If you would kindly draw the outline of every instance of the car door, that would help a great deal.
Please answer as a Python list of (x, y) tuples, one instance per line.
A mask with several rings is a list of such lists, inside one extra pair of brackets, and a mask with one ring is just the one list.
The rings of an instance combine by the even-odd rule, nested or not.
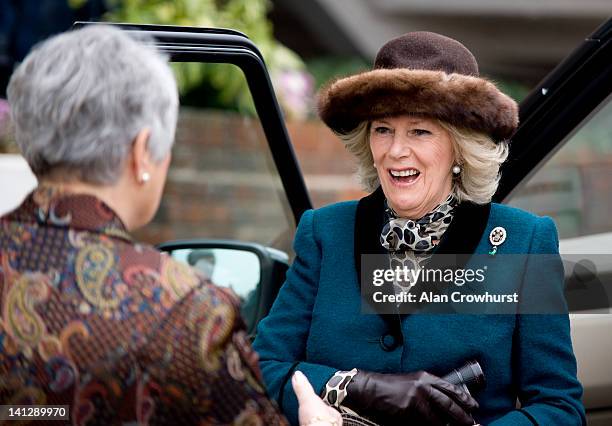
[[(150, 239), (191, 238), (195, 236), (249, 240), (287, 252), (291, 256), (290, 242), (301, 214), (312, 206), (261, 54), (245, 35), (231, 30), (139, 25), (122, 25), (127, 31), (152, 35), (160, 48), (177, 64), (200, 63), (226, 64), (238, 68), (245, 78), (257, 116), (249, 118), (259, 142), (251, 144), (235, 135), (211, 141), (215, 134), (206, 127), (199, 129), (198, 143), (208, 146), (218, 144), (217, 148), (198, 152), (212, 158), (201, 162), (182, 139), (185, 134), (179, 123), (175, 159), (201, 164), (201, 171), (195, 172), (179, 167), (171, 170), (162, 203), (162, 214), (177, 215), (176, 228), (166, 233), (152, 225), (143, 237)], [(505, 166), (495, 200), (553, 217), (560, 232), (561, 255), (574, 257), (567, 274), (568, 280), (576, 274), (575, 264), (579, 263), (599, 285), (608, 299), (612, 293), (612, 108), (610, 101), (612, 84), (612, 19), (589, 37), (532, 92), (520, 106), (521, 125), (512, 140), (509, 160)], [(609, 305), (574, 306), (570, 302), (573, 341), (578, 363), (578, 374), (585, 389), (584, 400), (591, 426), (612, 424), (612, 368), (609, 355), (612, 351), (612, 316)], [(185, 206), (173, 191), (186, 193), (206, 207), (184, 217)], [(240, 154), (244, 149), (252, 156), (263, 155), (260, 161), (246, 160)], [(242, 204), (238, 200), (255, 187), (257, 191)], [(266, 211), (259, 215), (251, 204)], [(209, 214), (206, 209), (221, 209), (215, 214)], [(226, 126), (233, 128), (237, 122), (226, 122)], [(260, 171), (244, 169), (249, 165)], [(266, 303), (272, 304), (273, 296)]]
[(558, 228), (560, 239), (560, 252), (565, 261), (566, 277), (566, 294), (570, 311), (572, 339), (578, 364), (578, 375), (584, 387), (584, 404), (587, 410), (589, 425), (612, 425), (612, 315), (612, 170), (612, 20), (608, 20), (589, 37), (530, 94), (520, 106), (521, 125), (512, 140), (509, 159), (503, 172), (496, 200), (553, 218)]

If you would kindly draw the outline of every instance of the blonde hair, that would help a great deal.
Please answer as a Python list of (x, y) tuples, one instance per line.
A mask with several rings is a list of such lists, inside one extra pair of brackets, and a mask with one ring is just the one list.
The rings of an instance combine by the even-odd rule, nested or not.
[[(454, 178), (454, 190), (459, 201), (468, 201), (478, 204), (485, 204), (490, 202), (498, 187), (500, 176), (499, 169), (508, 157), (508, 144), (506, 140), (495, 144), (492, 138), (485, 134), (471, 129), (457, 127), (443, 121), (435, 119), (438, 124), (448, 132), (451, 137), (455, 159), (454, 163), (461, 167), (461, 173)], [(373, 164), (373, 159), (369, 143), (370, 129), (370, 122), (363, 121), (353, 131), (344, 134), (336, 133), (344, 144), (346, 149), (357, 158), (357, 174), (364, 189), (369, 192), (374, 191), (380, 184), (377, 171)]]

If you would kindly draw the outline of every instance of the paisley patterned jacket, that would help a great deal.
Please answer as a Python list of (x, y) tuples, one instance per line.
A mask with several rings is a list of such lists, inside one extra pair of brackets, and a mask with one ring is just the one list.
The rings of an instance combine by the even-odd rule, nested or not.
[(120, 220), (107, 205), (92, 196), (63, 194), (53, 189), (40, 187), (29, 195), (19, 208), (0, 219), (0, 404), (60, 404), (69, 406), (70, 424), (210, 424), (263, 425), (286, 424), (276, 407), (265, 395), (257, 358), (248, 341), (235, 297), (227, 291), (214, 286), (197, 272), (148, 246), (133, 242)]

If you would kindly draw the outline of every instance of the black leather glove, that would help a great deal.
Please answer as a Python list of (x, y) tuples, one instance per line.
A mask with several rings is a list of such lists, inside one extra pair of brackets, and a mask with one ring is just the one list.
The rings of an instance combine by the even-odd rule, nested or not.
[(478, 407), (478, 403), (470, 395), (460, 388), (445, 381), (438, 377), (423, 371), (405, 374), (386, 374), (370, 372), (360, 370), (353, 378), (347, 388), (347, 395), (342, 404), (384, 426), (391, 425), (421, 424), (434, 425), (471, 425), (475, 424), (470, 412)]

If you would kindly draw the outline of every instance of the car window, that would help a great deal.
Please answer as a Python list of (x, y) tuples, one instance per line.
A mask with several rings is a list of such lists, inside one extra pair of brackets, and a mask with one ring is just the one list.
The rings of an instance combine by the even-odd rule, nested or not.
[[(612, 294), (612, 264), (609, 259), (612, 247), (612, 97), (609, 96), (560, 146), (548, 159), (509, 196), (508, 204), (528, 210), (537, 214), (552, 217), (556, 224), (560, 239), (559, 249), (565, 261), (566, 271), (566, 293), (571, 311), (583, 311), (610, 308), (610, 302), (607, 295)], [(586, 282), (581, 277), (587, 273), (593, 278)]]
[[(573, 239), (609, 233), (612, 242), (612, 174), (612, 105), (610, 96), (602, 105), (583, 122), (579, 128), (562, 143), (560, 148), (545, 161), (509, 198), (508, 203), (541, 215), (551, 216), (556, 222), (560, 238), (564, 240), (562, 246)], [(594, 249), (599, 247), (584, 247)], [(606, 249), (612, 248), (609, 244)]]
[[(172, 159), (160, 207), (152, 223), (136, 233), (136, 237), (153, 244), (175, 239), (198, 238), (233, 239), (258, 243), (289, 252), (295, 228), (295, 222), (267, 141), (246, 84), (241, 85), (245, 88), (237, 94), (235, 89), (226, 85), (240, 86), (245, 76), (239, 68), (231, 64), (206, 64), (210, 76), (235, 76), (230, 79), (217, 78), (209, 84), (199, 85), (197, 90), (182, 95), (175, 144), (172, 151)], [(192, 62), (172, 63), (180, 82), (194, 69)]]

